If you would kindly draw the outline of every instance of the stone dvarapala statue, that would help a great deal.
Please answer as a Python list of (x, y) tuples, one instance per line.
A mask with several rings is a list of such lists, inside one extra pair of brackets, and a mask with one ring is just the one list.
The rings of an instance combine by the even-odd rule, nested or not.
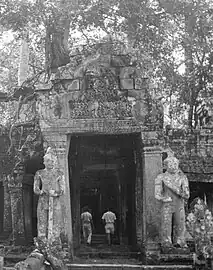
[(185, 202), (189, 197), (189, 190), (188, 179), (184, 174), (179, 168), (179, 163), (178, 159), (173, 156), (170, 156), (165, 159), (166, 172), (159, 174), (155, 180), (155, 198), (162, 202), (161, 217), (161, 246), (168, 248), (174, 247), (181, 248), (187, 248), (185, 237), (185, 207), (184, 209)]
[(57, 158), (51, 148), (48, 148), (46, 153), (44, 157), (44, 161), (45, 169), (37, 171), (34, 178), (34, 190), (35, 194), (39, 195), (39, 198), (37, 210), (37, 214), (38, 224), (37, 223), (38, 237), (40, 238), (47, 239), (50, 245), (61, 245), (60, 236), (61, 229), (62, 215), (60, 197), (64, 194), (65, 190), (65, 186), (64, 175), (56, 167)]
[(37, 212), (37, 216), (38, 222), (37, 226), (38, 234), (37, 238), (34, 238), (35, 250), (28, 256), (26, 260), (20, 262), (15, 265), (15, 269), (20, 270), (32, 270), (36, 269), (51, 270), (63, 270), (67, 269), (67, 268), (63, 261), (63, 256), (60, 254), (63, 254), (60, 237), (62, 216), (61, 217), (61, 212), (60, 196), (64, 195), (65, 189), (65, 183), (63, 174), (57, 169), (57, 158), (51, 148), (48, 148), (46, 153), (44, 156), (44, 161), (45, 169), (37, 171), (35, 175), (34, 182), (34, 191), (39, 197)]

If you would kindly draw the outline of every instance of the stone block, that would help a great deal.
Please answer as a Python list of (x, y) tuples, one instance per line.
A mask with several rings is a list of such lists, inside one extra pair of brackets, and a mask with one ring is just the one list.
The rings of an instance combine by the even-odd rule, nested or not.
[(128, 90), (124, 89), (120, 89), (122, 90), (118, 90), (118, 96), (121, 97), (127, 97), (128, 95)]
[(111, 269), (116, 270), (121, 270), (123, 269), (122, 265), (105, 264), (97, 265), (94, 264), (92, 269), (95, 270), (113, 270)]
[(74, 270), (73, 269), (77, 270), (81, 270), (85, 269), (92, 270), (93, 269), (93, 265), (91, 264), (67, 264), (67, 266), (68, 270), (72, 270), (70, 269)]
[(134, 81), (134, 88), (140, 90), (138, 89), (142, 89), (146, 88), (144, 89), (148, 88), (148, 78), (135, 78)]
[(36, 90), (34, 91), (39, 92), (49, 92), (52, 86), (51, 82), (47, 83), (41, 84), (38, 84)]
[(58, 69), (58, 72), (56, 72), (56, 78), (59, 79), (69, 79), (73, 78), (73, 72), (72, 68), (68, 63), (68, 65), (61, 67)]
[(128, 97), (132, 97), (136, 99), (144, 99), (145, 97), (145, 91), (141, 90), (142, 91), (136, 90), (128, 90)]
[(205, 167), (204, 170), (205, 173), (211, 173), (212, 175), (213, 171), (213, 166), (208, 166), (210, 167)]
[(93, 270), (93, 267), (92, 266), (84, 265), (86, 266), (80, 265), (82, 266), (76, 265), (71, 265), (73, 266), (68, 266), (68, 269), (71, 270), (83, 270), (84, 269), (89, 270)]
[(187, 270), (192, 269), (194, 268), (190, 265), (176, 265), (172, 264), (174, 265), (150, 265), (144, 266), (140, 269), (147, 270)]
[(70, 101), (78, 101), (80, 94), (80, 92), (78, 91), (73, 91), (69, 93), (68, 93), (66, 97), (67, 102)]
[(4, 266), (4, 257), (2, 256), (0, 256), (0, 269), (2, 270)]
[(135, 265), (123, 265), (123, 268), (121, 269), (126, 270), (142, 270), (143, 268), (143, 266)]
[(134, 83), (132, 78), (127, 78), (129, 79), (120, 79), (120, 84), (123, 90), (124, 89), (134, 89)]
[(126, 59), (125, 60), (126, 56), (123, 56), (124, 57), (124, 61), (120, 60), (122, 59), (122, 56), (121, 55), (112, 55), (111, 58), (111, 66), (114, 67), (126, 67), (126, 63), (125, 65)]
[(76, 80), (68, 80), (68, 82), (66, 82), (65, 86), (68, 91), (73, 91), (80, 90), (80, 80), (78, 79), (74, 79)]
[(192, 269), (194, 268), (190, 265), (135, 265), (115, 264), (117, 265), (109, 264), (96, 264), (98, 265), (92, 264), (71, 264), (67, 265), (69, 270), (73, 269), (74, 270), (81, 270), (85, 269), (94, 270), (118, 270), (187, 270)]

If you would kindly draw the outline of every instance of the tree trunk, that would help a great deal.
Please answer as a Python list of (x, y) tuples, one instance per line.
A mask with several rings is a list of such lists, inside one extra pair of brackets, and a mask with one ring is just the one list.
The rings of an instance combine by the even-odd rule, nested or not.
[(28, 61), (29, 63), (29, 51), (27, 41), (24, 39), (23, 38), (21, 42), (20, 55), (20, 59), (18, 73), (18, 86), (21, 86), (26, 79), (27, 79), (29, 66)]
[(70, 14), (75, 8), (77, 4), (77, 0), (59, 0), (57, 2), (58, 8), (57, 13), (53, 11), (52, 15), (46, 23), (46, 28), (45, 55), (46, 69), (48, 73), (52, 72), (56, 72), (57, 68), (65, 65), (70, 62), (68, 44), (70, 25)]
[(188, 116), (188, 127), (191, 129), (193, 126), (194, 104), (195, 106), (196, 99), (195, 95), (196, 95), (195, 83), (194, 70), (194, 66), (192, 48), (191, 46), (193, 37), (194, 17), (194, 15), (191, 10), (192, 10), (192, 6), (189, 4), (185, 11), (185, 39), (184, 43), (185, 55), (185, 62), (186, 70), (185, 74), (186, 78), (185, 91), (189, 92), (189, 96), (188, 103), (190, 107), (189, 109)]

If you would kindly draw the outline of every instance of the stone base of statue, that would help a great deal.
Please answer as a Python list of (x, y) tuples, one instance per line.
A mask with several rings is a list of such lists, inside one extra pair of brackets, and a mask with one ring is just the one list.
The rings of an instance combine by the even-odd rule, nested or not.
[(164, 254), (190, 254), (190, 249), (188, 248), (184, 248), (172, 246), (168, 247), (164, 246), (161, 246), (161, 253)]
[(36, 247), (34, 251), (23, 261), (19, 262), (15, 265), (15, 269), (20, 270), (31, 270), (36, 269), (49, 270), (53, 269), (62, 270), (66, 270), (67, 268), (63, 261), (63, 253), (60, 249), (59, 251), (56, 246), (50, 246), (48, 242), (40, 238), (34, 238), (35, 247)]
[(45, 259), (43, 255), (38, 250), (34, 250), (24, 261), (17, 262), (14, 268), (17, 270), (37, 269), (46, 270), (49, 268), (50, 270), (51, 268), (52, 267), (47, 267), (49, 266), (45, 264)]
[(63, 261), (64, 259), (64, 255), (63, 250), (62, 250), (60, 245), (51, 245), (50, 246), (49, 241), (44, 241), (43, 239), (36, 237), (38, 238), (34, 238), (34, 242), (36, 247), (40, 252), (40, 253), (44, 255), (45, 259), (49, 262), (53, 269), (57, 269), (62, 270), (67, 269), (67, 268)]

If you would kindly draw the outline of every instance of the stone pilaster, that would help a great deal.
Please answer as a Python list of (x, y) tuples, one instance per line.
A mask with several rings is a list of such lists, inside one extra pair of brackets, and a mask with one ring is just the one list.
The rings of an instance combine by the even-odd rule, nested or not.
[(145, 221), (144, 225), (145, 233), (144, 238), (145, 236), (146, 249), (149, 253), (149, 247), (152, 246), (152, 247), (156, 245), (156, 249), (159, 242), (160, 222), (160, 204), (155, 198), (154, 194), (155, 190), (155, 179), (157, 175), (161, 172), (162, 166), (162, 161), (161, 150), (159, 146), (153, 146), (145, 146), (143, 149), (143, 187), (145, 199), (143, 205)]
[(22, 195), (23, 197), (22, 186), (22, 181), (23, 175), (16, 175), (15, 179), (11, 176), (11, 180), (8, 185), (10, 195), (11, 203), (12, 224), (12, 240), (14, 245), (24, 245), (25, 243), (25, 227), (24, 223), (23, 206), (23, 200)]
[(144, 235), (144, 226), (143, 203), (144, 199), (143, 192), (143, 186), (142, 167), (142, 139), (140, 135), (137, 139), (136, 154), (135, 156), (136, 160), (136, 175), (135, 190), (135, 194), (136, 214), (136, 239), (138, 246), (143, 247), (144, 243), (143, 242), (144, 238), (143, 233)]
[(3, 225), (3, 232), (5, 235), (9, 235), (12, 231), (12, 223), (11, 206), (11, 202), (9, 190), (8, 183), (8, 179), (6, 176), (3, 181), (4, 193), (4, 208)]
[(66, 187), (65, 194), (61, 196), (62, 214), (62, 233), (67, 239), (67, 232), (68, 228), (67, 219), (67, 212), (66, 214), (67, 209), (66, 208), (68, 188), (67, 186), (69, 179), (67, 179), (66, 174), (66, 164), (68, 161), (68, 159), (66, 157), (66, 137), (65, 135), (63, 136), (55, 136), (55, 149), (58, 160), (58, 164), (59, 168), (63, 173), (65, 178)]
[(62, 214), (62, 233), (65, 238), (66, 239), (63, 239), (68, 241), (69, 250), (69, 254), (72, 260), (73, 256), (73, 239), (72, 222), (71, 207), (70, 188), (69, 177), (68, 160), (68, 156), (70, 144), (70, 137), (65, 134), (60, 134), (60, 127), (56, 130), (54, 129), (47, 132), (43, 132), (43, 135), (45, 139), (46, 145), (44, 145), (44, 148), (47, 148), (49, 145), (54, 150), (57, 156), (58, 162), (58, 168), (64, 173), (66, 188), (65, 194), (61, 196)]

